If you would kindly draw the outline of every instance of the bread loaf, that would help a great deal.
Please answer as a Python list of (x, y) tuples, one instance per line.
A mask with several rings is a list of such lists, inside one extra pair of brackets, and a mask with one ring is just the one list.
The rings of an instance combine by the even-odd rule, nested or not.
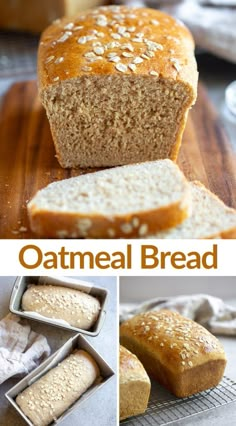
[(25, 311), (35, 312), (49, 318), (63, 320), (67, 322), (74, 327), (89, 330), (95, 323), (98, 317), (100, 310), (100, 302), (94, 297), (88, 294), (78, 290), (62, 286), (46, 285), (30, 285), (23, 295), (22, 300), (22, 309)]
[(53, 183), (38, 192), (28, 205), (28, 211), (32, 230), (37, 234), (44, 237), (63, 237), (113, 238), (142, 237), (155, 231), (173, 226), (183, 221), (189, 214), (191, 201), (189, 187), (185, 178), (176, 165), (168, 159), (158, 161), (120, 167), (84, 175)]
[(147, 238), (164, 239), (209, 239), (213, 238), (232, 239), (236, 239), (236, 210), (228, 207), (215, 195), (208, 190), (199, 182), (195, 181), (196, 182), (190, 182), (190, 188), (192, 196), (192, 213), (188, 218), (179, 225), (170, 229), (157, 233)]
[(144, 368), (141, 363), (134, 354), (133, 354), (124, 347), (120, 346), (120, 353), (119, 351), (120, 358), (119, 381), (119, 391), (120, 413), (120, 420), (136, 415), (144, 413), (147, 407), (148, 402), (150, 393), (150, 380)]
[(25, 415), (30, 419), (34, 426), (46, 426), (50, 424), (64, 413), (73, 403), (77, 401), (82, 394), (88, 390), (99, 376), (100, 372), (96, 363), (90, 355), (83, 350), (78, 350), (66, 358), (56, 367), (51, 370), (17, 396), (16, 402)]
[(223, 347), (219, 341), (203, 327), (193, 321), (183, 317), (177, 313), (165, 310), (155, 312), (149, 312), (138, 315), (123, 323), (120, 328), (120, 336), (121, 344), (128, 348), (131, 352), (137, 355), (149, 375), (157, 380), (177, 397), (186, 397), (213, 387), (218, 385), (223, 375), (226, 363), (226, 359)]
[(39, 0), (8, 0), (6, 1), (2, 0), (0, 3), (0, 28), (15, 30), (29, 31), (35, 33), (41, 32), (43, 30), (55, 20), (64, 16), (72, 16), (82, 10), (92, 7), (98, 6), (105, 3), (101, 0)]
[(38, 75), (40, 96), (49, 120), (59, 163), (63, 167), (106, 167), (167, 158), (176, 160), (189, 108), (196, 100), (197, 82), (197, 74), (193, 39), (185, 26), (173, 18), (157, 10), (142, 8), (130, 8), (123, 6), (109, 6), (95, 9), (79, 14), (72, 19), (65, 18), (49, 27), (42, 35), (38, 56)]

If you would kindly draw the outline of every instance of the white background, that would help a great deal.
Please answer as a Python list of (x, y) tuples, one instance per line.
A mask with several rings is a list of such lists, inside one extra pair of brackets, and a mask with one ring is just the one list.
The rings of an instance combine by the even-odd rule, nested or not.
[[(177, 276), (190, 275), (236, 275), (236, 259), (235, 240), (153, 240), (2, 240), (0, 244), (0, 271), (1, 275), (32, 275), (46, 275), (50, 274), (69, 275), (131, 275), (147, 275), (151, 276), (156, 275), (173, 275)], [(126, 252), (126, 248), (128, 243), (132, 244), (132, 269), (103, 269), (95, 268), (90, 270), (88, 266), (84, 269), (80, 269), (79, 265), (74, 269), (63, 269), (59, 265), (57, 269), (45, 269), (42, 265), (36, 269), (27, 269), (21, 266), (19, 262), (19, 253), (23, 246), (30, 244), (36, 244), (45, 253), (52, 251), (56, 252), (60, 251), (61, 247), (65, 246), (67, 251), (82, 251), (80, 252), (91, 251), (95, 256), (98, 252), (105, 251), (111, 253), (118, 251)], [(218, 248), (218, 269), (174, 269), (168, 261), (165, 269), (141, 269), (141, 244), (152, 244), (158, 246), (160, 251), (181, 251), (187, 254), (188, 252), (197, 251), (201, 254), (212, 249), (213, 244), (217, 244)], [(35, 253), (31, 252), (27, 257), (27, 262), (35, 263), (36, 258)]]

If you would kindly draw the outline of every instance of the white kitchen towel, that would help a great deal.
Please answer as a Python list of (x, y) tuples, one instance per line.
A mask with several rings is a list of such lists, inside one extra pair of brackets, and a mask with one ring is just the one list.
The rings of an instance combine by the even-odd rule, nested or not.
[(8, 314), (5, 318), (0, 321), (0, 384), (1, 384), (10, 377), (20, 374), (26, 374), (39, 365), (44, 359), (50, 355), (50, 348), (45, 337), (34, 332), (27, 323), (22, 324), (20, 318), (12, 314)]
[(163, 10), (179, 19), (185, 23), (192, 33), (197, 46), (216, 55), (232, 62), (236, 64), (236, 0), (145, 0), (128, 0), (121, 2), (134, 6), (142, 7), (147, 6)]
[(125, 304), (120, 306), (120, 321), (122, 322), (140, 313), (153, 310), (156, 311), (162, 309), (166, 309), (179, 312), (180, 314), (197, 322), (202, 325), (214, 334), (229, 335), (236, 335), (236, 308), (227, 304), (220, 299), (206, 294), (197, 294), (195, 295), (188, 295), (166, 298), (158, 298), (147, 301), (139, 305), (129, 305)]
[(197, 45), (198, 46), (216, 55), (232, 62), (236, 63), (236, 7), (230, 7), (227, 1), (222, 0), (216, 4), (210, 4), (206, 1), (198, 0), (184, 0), (175, 5), (165, 9), (173, 14), (185, 23), (191, 31)]

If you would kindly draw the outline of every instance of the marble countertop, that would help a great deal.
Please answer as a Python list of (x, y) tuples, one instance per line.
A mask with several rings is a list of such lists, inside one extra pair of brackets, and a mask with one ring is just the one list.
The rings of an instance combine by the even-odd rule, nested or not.
[[(97, 426), (112, 426), (116, 425), (116, 407), (117, 403), (116, 376), (112, 376), (114, 377), (86, 401), (83, 404), (80, 408), (74, 410), (63, 422), (63, 426), (78, 426), (78, 424), (85, 426), (90, 426), (93, 424)], [(113, 370), (117, 371), (117, 329), (116, 312), (117, 296), (116, 277), (81, 277), (81, 279), (92, 282), (96, 285), (106, 288), (109, 292), (109, 296), (105, 321), (101, 331), (99, 335), (95, 337), (84, 336), (94, 347), (110, 366)], [(5, 392), (17, 383), (20, 379), (11, 379), (0, 385), (0, 426), (24, 426), (25, 422), (8, 402), (4, 396)], [(34, 321), (29, 321), (33, 330), (46, 336), (53, 353), (71, 337), (76, 334), (62, 329), (53, 327)], [(7, 315), (12, 288), (14, 283), (15, 277), (0, 277), (0, 319)], [(106, 401), (106, 406), (104, 410), (104, 401)]]

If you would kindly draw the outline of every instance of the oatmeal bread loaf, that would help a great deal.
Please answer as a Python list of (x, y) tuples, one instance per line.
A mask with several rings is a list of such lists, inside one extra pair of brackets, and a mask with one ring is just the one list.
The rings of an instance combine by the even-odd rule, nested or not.
[(120, 413), (120, 420), (136, 415), (144, 413), (147, 407), (150, 394), (151, 385), (150, 380), (143, 366), (136, 356), (122, 346), (120, 346), (119, 357), (119, 391)]
[(176, 164), (169, 160), (156, 161), (119, 167), (79, 176), (53, 183), (38, 192), (28, 205), (28, 211), (32, 230), (38, 235), (43, 237), (72, 238), (82, 237), (93, 238), (119, 238), (140, 237), (177, 225), (190, 215), (191, 201), (189, 186), (184, 176)]
[(156, 10), (144, 8), (130, 8), (123, 6), (109, 6), (93, 9), (69, 19), (65, 18), (47, 28), (41, 38), (38, 55), (38, 75), (40, 96), (49, 120), (58, 160), (62, 167), (106, 167), (167, 158), (176, 160), (189, 109), (194, 104), (196, 97), (198, 76), (194, 54), (194, 45), (192, 37), (187, 28), (174, 18)]
[(120, 340), (122, 344), (138, 357), (149, 375), (157, 380), (177, 397), (186, 397), (213, 387), (217, 386), (222, 378), (226, 364), (226, 359), (224, 350), (218, 339), (197, 323), (182, 316), (177, 313), (165, 310), (140, 314), (123, 323), (120, 328)]
[(46, 426), (50, 424), (59, 417), (74, 403), (79, 399), (81, 395), (89, 389), (100, 375), (99, 368), (89, 353), (82, 350), (78, 350), (70, 355), (54, 368), (47, 373), (17, 396), (16, 402), (25, 415), (30, 419), (34, 426)]
[(147, 238), (162, 239), (211, 239), (215, 238), (224, 239), (236, 239), (236, 210), (228, 207), (215, 195), (208, 190), (198, 181), (189, 182), (192, 198), (192, 212), (190, 216), (179, 225), (168, 230), (159, 232)]
[(67, 322), (74, 327), (89, 330), (95, 323), (98, 317), (100, 310), (100, 303), (98, 299), (88, 294), (78, 290), (62, 286), (46, 285), (35, 285), (30, 285), (22, 296), (22, 308), (24, 311), (35, 312), (48, 318), (63, 320)]

